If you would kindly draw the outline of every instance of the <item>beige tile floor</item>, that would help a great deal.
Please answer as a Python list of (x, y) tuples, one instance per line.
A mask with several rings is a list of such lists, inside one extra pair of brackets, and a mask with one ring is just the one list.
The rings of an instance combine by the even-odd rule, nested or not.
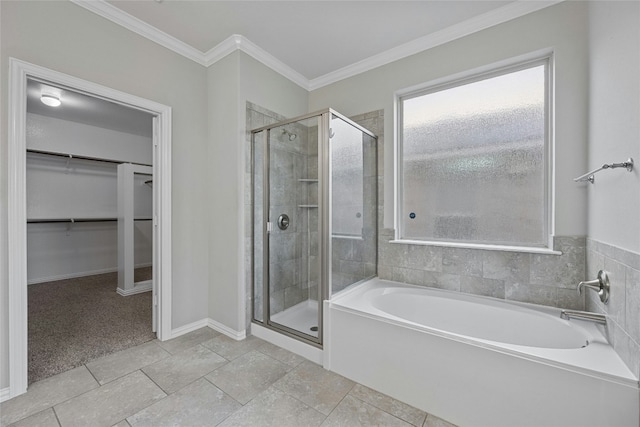
[(346, 379), (283, 349), (254, 337), (235, 341), (208, 328), (204, 328), (166, 342), (153, 341), (104, 357), (72, 370), (32, 384), (27, 393), (0, 404), (0, 426), (63, 426), (115, 426), (119, 427), (158, 426), (293, 426), (386, 426), (455, 427), (450, 423)]

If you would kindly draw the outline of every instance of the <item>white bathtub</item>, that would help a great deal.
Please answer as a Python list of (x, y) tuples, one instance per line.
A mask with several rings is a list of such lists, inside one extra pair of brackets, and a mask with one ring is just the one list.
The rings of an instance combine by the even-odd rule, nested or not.
[(344, 292), (325, 304), (324, 345), (324, 366), (328, 369), (461, 426), (626, 426), (639, 427), (640, 395), (638, 381), (613, 350), (595, 324), (574, 319), (567, 321), (560, 318), (558, 309), (528, 304), (509, 303), (500, 300), (390, 282), (376, 278)]

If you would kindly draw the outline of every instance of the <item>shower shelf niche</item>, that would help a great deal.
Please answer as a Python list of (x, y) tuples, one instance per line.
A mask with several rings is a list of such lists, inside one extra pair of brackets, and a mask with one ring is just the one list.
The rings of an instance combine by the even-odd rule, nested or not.
[[(297, 181), (301, 183), (316, 184), (319, 182), (317, 178), (299, 178)], [(300, 204), (299, 203), (298, 208), (318, 208), (318, 204)]]

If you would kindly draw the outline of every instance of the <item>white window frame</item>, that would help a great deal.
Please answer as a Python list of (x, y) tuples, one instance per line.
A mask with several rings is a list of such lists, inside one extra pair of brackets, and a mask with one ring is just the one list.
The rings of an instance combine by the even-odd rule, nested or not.
[[(394, 218), (395, 238), (390, 243), (395, 243), (503, 251), (533, 253), (561, 254), (561, 252), (553, 250), (553, 240), (555, 229), (554, 212), (555, 208), (554, 175), (554, 71), (554, 55), (552, 50), (544, 50), (524, 55), (427, 82), (422, 84), (397, 91), (394, 95), (394, 165), (395, 169), (394, 204)], [(546, 93), (545, 124), (544, 198), (546, 246), (542, 247), (532, 246), (513, 246), (488, 243), (479, 243), (429, 240), (418, 240), (402, 239), (402, 201), (403, 193), (402, 100), (440, 91), (489, 78), (494, 77), (547, 63), (545, 89)]]

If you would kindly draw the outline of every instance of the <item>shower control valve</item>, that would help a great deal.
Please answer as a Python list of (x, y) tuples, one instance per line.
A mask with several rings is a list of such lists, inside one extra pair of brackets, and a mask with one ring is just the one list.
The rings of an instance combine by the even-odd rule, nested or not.
[(277, 223), (280, 230), (285, 230), (289, 227), (290, 223), (290, 220), (287, 214), (281, 214), (278, 218)]

